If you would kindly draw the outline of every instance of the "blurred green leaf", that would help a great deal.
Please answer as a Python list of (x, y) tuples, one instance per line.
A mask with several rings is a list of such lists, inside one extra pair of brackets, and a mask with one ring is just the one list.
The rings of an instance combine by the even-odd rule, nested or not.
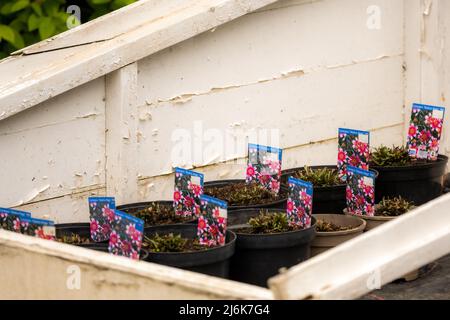
[(39, 28), (40, 18), (34, 13), (30, 15), (28, 21), (28, 31), (33, 31)]
[(29, 6), (30, 5), (30, 1), (28, 0), (18, 0), (13, 3), (10, 10), (10, 13), (13, 13), (21, 10)]
[(105, 4), (111, 2), (111, 0), (91, 0), (91, 1), (94, 5)]
[(36, 3), (33, 3), (32, 2), (31, 7), (35, 13), (39, 16), (42, 16), (43, 14), (43, 13), (42, 9), (40, 5)]
[(11, 44), (16, 48), (14, 49), (20, 49), (24, 47), (25, 47), (25, 43), (23, 38), (22, 37), (18, 32), (14, 30), (14, 40)]
[(53, 23), (51, 18), (49, 17), (42, 17), (39, 24), (39, 33), (41, 40), (47, 39), (53, 35), (55, 31), (55, 26)]
[(0, 0), (0, 59), (8, 55), (12, 52), (16, 50), (53, 36), (68, 29), (67, 25), (73, 27), (79, 24), (75, 17), (66, 12), (68, 6), (74, 4), (80, 6), (82, 22), (86, 22), (137, 1), (138, 0)]
[(6, 25), (0, 25), (0, 40), (4, 39), (5, 40), (11, 43), (13, 43), (15, 39), (15, 37), (14, 30), (10, 27)]

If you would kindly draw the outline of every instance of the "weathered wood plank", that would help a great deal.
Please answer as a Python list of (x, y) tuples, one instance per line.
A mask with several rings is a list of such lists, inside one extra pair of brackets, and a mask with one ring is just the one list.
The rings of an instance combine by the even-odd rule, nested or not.
[[(30, 69), (17, 68), (24, 73), (12, 73), (0, 87), (0, 121), (55, 96), (82, 84), (97, 78), (182, 41), (272, 3), (277, 0), (213, 0), (205, 1), (189, 0), (187, 7), (176, 7), (161, 19), (156, 19), (110, 40), (83, 46), (83, 50), (76, 49), (62, 52), (58, 55), (51, 54), (39, 64)], [(0, 74), (4, 73), (13, 58), (0, 64)], [(121, 19), (133, 19), (133, 14), (129, 15), (125, 8), (122, 12)]]
[[(145, 262), (137, 262), (129, 259), (78, 247), (40, 239), (6, 231), (0, 229), (0, 266), (2, 270), (0, 277), (1, 287), (9, 290), (0, 290), (0, 299), (164, 299), (251, 299), (262, 300), (271, 299), (272, 295), (269, 290), (183, 270)], [(80, 276), (79, 288), (75, 277)]]
[(450, 216), (447, 211), (450, 206), (450, 195), (446, 195), (414, 210), (407, 214), (383, 225), (288, 270), (288, 271), (269, 280), (269, 285), (277, 299), (350, 299), (357, 298), (418, 268), (449, 253), (450, 249)]
[(107, 75), (106, 80), (106, 172), (107, 194), (114, 195), (119, 203), (124, 201), (131, 202), (137, 201), (138, 177), (138, 169), (137, 165), (139, 156), (137, 148), (137, 126), (138, 122), (137, 103), (137, 73), (138, 75), (137, 63), (133, 63), (114, 72)]

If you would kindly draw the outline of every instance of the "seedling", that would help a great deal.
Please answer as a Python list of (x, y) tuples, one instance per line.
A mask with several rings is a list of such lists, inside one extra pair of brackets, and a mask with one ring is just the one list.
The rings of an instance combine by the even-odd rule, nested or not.
[(381, 216), (394, 217), (399, 216), (408, 212), (415, 208), (414, 203), (403, 198), (399, 196), (394, 198), (384, 198), (380, 203), (376, 205), (375, 212), (375, 216)]
[(342, 184), (339, 178), (338, 170), (326, 167), (322, 168), (317, 168), (313, 169), (307, 166), (305, 166), (302, 170), (298, 170), (293, 174), (294, 178), (300, 179), (312, 183), (314, 187), (329, 187), (338, 185)]
[(201, 245), (197, 239), (193, 239), (183, 238), (181, 234), (177, 234), (169, 233), (170, 234), (162, 235), (156, 234), (150, 237), (144, 235), (143, 247), (147, 249), (151, 252), (160, 253), (168, 253), (200, 251), (209, 248)]
[(144, 220), (145, 225), (148, 226), (174, 224), (186, 222), (194, 219), (191, 217), (176, 215), (174, 209), (171, 205), (165, 205), (155, 202), (149, 206), (132, 214), (138, 218)]
[(250, 234), (269, 234), (287, 232), (297, 230), (300, 228), (298, 226), (290, 225), (287, 217), (285, 212), (267, 213), (262, 210), (257, 217), (250, 218), (248, 222), (249, 227), (243, 228), (238, 230), (238, 232)]
[(317, 232), (333, 232), (350, 230), (353, 228), (350, 226), (341, 226), (322, 220), (317, 219), (316, 228)]
[(240, 206), (260, 204), (269, 203), (278, 200), (278, 196), (275, 195), (260, 185), (256, 183), (248, 184), (244, 182), (239, 183), (235, 183), (217, 187), (205, 187), (205, 194), (223, 200), (227, 201), (228, 206)]
[(381, 147), (374, 149), (371, 154), (371, 164), (377, 166), (383, 167), (406, 166), (411, 164), (414, 162), (411, 158), (406, 147), (402, 146), (403, 147), (395, 146), (391, 147), (381, 146)]

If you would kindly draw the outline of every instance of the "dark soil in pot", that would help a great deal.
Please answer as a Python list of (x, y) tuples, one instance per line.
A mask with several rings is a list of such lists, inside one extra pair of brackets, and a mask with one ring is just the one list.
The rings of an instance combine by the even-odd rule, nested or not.
[[(375, 216), (358, 216), (366, 221), (366, 226), (365, 231), (368, 231), (377, 227), (384, 223), (392, 220), (414, 209), (415, 207), (414, 202), (409, 201), (400, 197), (396, 197), (392, 198), (385, 198), (380, 202), (375, 205)], [(348, 209), (344, 209), (344, 214), (352, 216), (353, 215), (346, 210)]]
[(280, 213), (284, 214), (284, 210), (274, 209), (260, 209), (254, 208), (234, 211), (228, 213), (228, 222), (230, 230), (236, 230), (237, 237), (236, 248), (236, 253), (232, 258), (230, 276), (232, 280), (248, 283), (264, 287), (267, 287), (267, 280), (278, 273), (281, 268), (289, 268), (309, 258), (310, 254), (310, 245), (315, 235), (315, 218), (312, 219), (312, 225), (310, 228), (285, 232), (272, 232), (268, 234), (255, 234), (249, 233), (246, 229), (250, 226), (246, 223), (252, 218), (259, 216), (261, 211), (271, 214)]
[(180, 224), (193, 223), (197, 221), (197, 218), (187, 217), (183, 217), (175, 214), (172, 201), (152, 201), (150, 202), (144, 202), (128, 204), (122, 205), (117, 207), (117, 209), (126, 213), (131, 214), (143, 220), (144, 220), (145, 226), (154, 226), (161, 225)]
[(153, 238), (157, 235), (162, 236), (171, 234), (178, 235), (185, 239), (190, 240), (190, 244), (184, 247), (185, 252), (154, 252), (149, 248), (149, 255), (146, 261), (157, 263), (218, 277), (225, 278), (229, 278), (229, 269), (230, 259), (233, 255), (235, 251), (236, 236), (232, 231), (227, 231), (225, 246), (219, 246), (210, 248), (206, 247), (201, 247), (195, 244), (193, 240), (197, 238), (197, 226), (193, 224), (181, 224), (177, 225), (146, 227), (144, 233), (147, 238)]
[(100, 242), (95, 242), (91, 240), (90, 233), (90, 223), (88, 222), (86, 223), (77, 223), (57, 224), (55, 225), (56, 233), (56, 237), (57, 241), (82, 247), (94, 249), (104, 247), (108, 248), (108, 241)]
[(332, 214), (318, 214), (313, 216), (317, 219), (316, 228), (316, 237), (313, 241), (311, 247), (311, 256), (315, 256), (343, 243), (363, 233), (367, 223), (361, 218), (354, 216), (348, 216)]
[(228, 212), (236, 210), (252, 208), (286, 208), (287, 194), (287, 190), (285, 187), (281, 186), (279, 195), (275, 196), (257, 184), (252, 184), (250, 185), (246, 184), (245, 180), (236, 179), (234, 180), (225, 180), (206, 182), (204, 185), (204, 194), (223, 200), (228, 202)]
[(303, 174), (305, 171), (305, 167), (300, 167), (282, 171), (282, 175), (281, 180), (283, 185), (287, 188), (287, 181), (290, 175), (296, 178), (305, 180), (314, 184), (313, 195), (313, 213), (332, 213), (341, 214), (343, 209), (346, 207), (346, 184), (340, 182), (338, 175), (337, 166), (329, 165), (322, 166), (313, 166), (308, 169), (315, 171), (320, 170), (320, 171), (328, 169), (329, 173), (333, 172), (338, 179), (328, 178), (326, 183), (321, 183), (319, 185), (310, 179), (304, 179)]
[[(91, 240), (90, 235), (90, 223), (69, 223), (65, 224), (55, 224), (56, 232), (56, 238), (58, 242), (60, 242), (77, 246), (94, 250), (108, 253), (108, 241), (100, 242), (95, 242)], [(140, 260), (145, 260), (148, 256), (148, 252), (145, 250), (141, 250)]]
[[(444, 188), (444, 177), (448, 161), (448, 157), (439, 154), (437, 161), (423, 161), (425, 160), (412, 161), (407, 157), (407, 153), (406, 149), (397, 147), (392, 149), (383, 147), (374, 150), (379, 154), (373, 153), (371, 167), (379, 172), (375, 187), (376, 193), (376, 201), (379, 202), (385, 197), (393, 197), (400, 196), (408, 200), (413, 201), (417, 205), (421, 205), (442, 195)], [(395, 158), (391, 162), (388, 157)], [(395, 156), (401, 160), (396, 161)], [(384, 161), (383, 155), (388, 160)]]

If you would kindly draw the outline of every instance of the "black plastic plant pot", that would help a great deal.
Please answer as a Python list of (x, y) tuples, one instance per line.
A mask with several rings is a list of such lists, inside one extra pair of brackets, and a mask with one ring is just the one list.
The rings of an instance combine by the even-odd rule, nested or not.
[[(206, 249), (201, 251), (174, 253), (160, 253), (150, 252), (146, 261), (166, 265), (213, 276), (224, 278), (229, 278), (230, 259), (233, 255), (235, 251), (236, 235), (232, 231), (227, 231), (226, 238), (226, 243), (224, 246)], [(144, 229), (145, 236), (150, 237), (155, 234), (162, 235), (171, 233), (175, 234), (179, 234), (184, 238), (193, 239), (197, 237), (197, 226), (192, 224), (181, 224), (177, 225), (171, 225), (148, 227)]]
[[(64, 236), (70, 236), (74, 234), (78, 235), (83, 238), (90, 238), (90, 223), (68, 223), (64, 224), (55, 224), (56, 234), (56, 238), (61, 238)], [(108, 241), (100, 242), (97, 243), (93, 241), (91, 243), (83, 244), (76, 244), (78, 246), (86, 248), (95, 249), (99, 248), (106, 247), (106, 251), (108, 246)]]
[[(256, 208), (274, 208), (285, 209), (287, 204), (287, 188), (281, 185), (280, 191), (280, 195), (277, 200), (265, 203), (246, 205), (228, 205), (228, 212), (238, 210)], [(208, 187), (223, 187), (232, 184), (245, 183), (245, 179), (233, 179), (229, 180), (221, 180), (215, 181), (205, 182), (204, 187), (204, 193), (208, 196)]]
[[(118, 206), (117, 205), (117, 210), (119, 210), (132, 215), (139, 211), (140, 211), (154, 204), (159, 204), (159, 205), (168, 207), (173, 208), (173, 201), (165, 200), (161, 200), (157, 201), (141, 202), (136, 203), (126, 204)], [(181, 223), (172, 223), (175, 224), (197, 223), (197, 218), (195, 218), (191, 220), (187, 220)], [(146, 227), (148, 226), (150, 225), (146, 225)]]
[[(316, 219), (312, 216), (312, 227), (305, 229), (296, 231), (272, 234), (244, 234), (237, 231), (236, 252), (231, 260), (230, 279), (256, 285), (263, 287), (267, 287), (267, 279), (279, 273), (280, 268), (289, 268), (308, 259), (311, 252), (311, 244), (316, 234), (315, 227)], [(249, 219), (260, 214), (261, 209), (245, 209), (228, 213), (228, 222), (230, 230), (237, 230), (245, 226)], [(280, 212), (280, 210), (274, 209), (264, 209), (268, 212)]]
[[(313, 213), (316, 214), (323, 213), (327, 213), (342, 214), (344, 208), (346, 208), (346, 184), (345, 183), (334, 186), (328, 187), (314, 187), (313, 192)], [(287, 187), (287, 182), (288, 178), (298, 171), (301, 171), (304, 167), (295, 168), (282, 171), (281, 181), (283, 186)], [(311, 166), (310, 169), (319, 169), (328, 168), (337, 170), (337, 166), (329, 165), (325, 165), (321, 166)]]
[(401, 196), (406, 199), (413, 202), (417, 205), (421, 205), (442, 195), (444, 188), (444, 177), (448, 160), (448, 157), (439, 154), (438, 161), (399, 167), (384, 167), (374, 166), (370, 167), (380, 172), (376, 182), (376, 186), (375, 191), (377, 204), (384, 197), (392, 197)]

